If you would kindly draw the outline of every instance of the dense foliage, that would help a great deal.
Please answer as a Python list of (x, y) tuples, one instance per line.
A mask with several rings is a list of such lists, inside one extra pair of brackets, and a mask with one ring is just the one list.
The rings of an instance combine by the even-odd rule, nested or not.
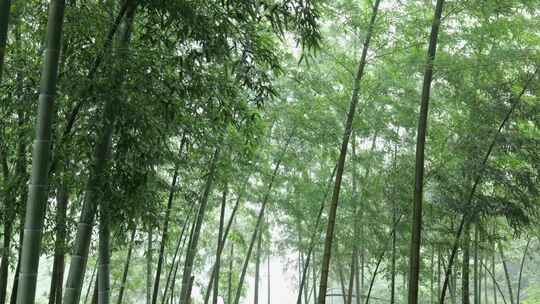
[[(540, 203), (540, 0), (429, 1), (423, 0), (261, 0), (257, 1), (175, 0), (0, 0), (0, 209), (1, 223), (0, 304), (148, 303), (332, 303), (475, 303), (535, 304), (540, 302), (539, 212)], [(288, 284), (288, 290), (271, 289), (271, 275)]]

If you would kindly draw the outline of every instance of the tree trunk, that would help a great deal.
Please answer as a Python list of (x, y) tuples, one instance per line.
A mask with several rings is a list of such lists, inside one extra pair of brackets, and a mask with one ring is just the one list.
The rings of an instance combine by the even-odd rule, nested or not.
[[(181, 248), (181, 252), (179, 256), (178, 257), (178, 262), (177, 260), (176, 265), (174, 268), (174, 272), (172, 277), (171, 290), (171, 304), (172, 304), (174, 290), (176, 286), (176, 281), (177, 273), (181, 260), (184, 251), (186, 240), (188, 239), (188, 235), (183, 233), (182, 231), (183, 238)], [(192, 226), (190, 230), (190, 238), (189, 236), (190, 240), (195, 222), (196, 221), (194, 221)], [(186, 224), (188, 221), (188, 219), (186, 219)]]
[(494, 274), (490, 272), (487, 266), (485, 264), (484, 267), (488, 272), (492, 278), (494, 283), (495, 283), (494, 287), (498, 290), (502, 298), (504, 304), (507, 304), (507, 302), (503, 292), (500, 286), (496, 280)]
[[(301, 250), (300, 252), (301, 256), (301, 260), (300, 277), (303, 276), (309, 277), (309, 268), (306, 268), (305, 265), (305, 261), (304, 254)], [(309, 303), (309, 280), (306, 280), (305, 285), (306, 283), (306, 287), (304, 289), (304, 302), (307, 304)], [(308, 272), (305, 274), (303, 273), (304, 269)]]
[(498, 248), (504, 271), (508, 290), (509, 293), (510, 303), (513, 304), (515, 303), (513, 292), (512, 283), (508, 269), (506, 261), (502, 247), (502, 246), (499, 242), (498, 247)]
[[(274, 182), (280, 167), (283, 158), (283, 154), (278, 160), (275, 165), (273, 172), (264, 197), (262, 203), (261, 208), (259, 212), (254, 231), (251, 238), (244, 262), (238, 285), (235, 295), (234, 304), (238, 304), (240, 299), (242, 289), (249, 262), (253, 248), (257, 235), (261, 229), (261, 225), (267, 203), (268, 203)], [(289, 145), (292, 135), (290, 135), (284, 147), (283, 153), (285, 153)]]
[[(395, 285), (396, 271), (396, 235), (395, 232), (392, 236), (392, 243), (391, 264), (391, 289), (390, 300), (390, 304), (395, 304), (395, 289), (396, 283)], [(393, 203), (392, 214), (393, 222), (395, 223), (397, 219), (397, 213), (395, 205), (395, 203)]]
[(121, 281), (117, 300), (117, 304), (121, 304), (122, 302), (125, 289), (126, 286), (128, 273), (131, 260), (132, 253), (134, 242), (135, 236), (137, 230), (135, 226), (132, 230), (128, 247), (128, 250)]
[(162, 301), (161, 304), (165, 304), (167, 296), (167, 290), (171, 287), (170, 289), (172, 290), (174, 286), (174, 279), (170, 285), (173, 272), (176, 277), (176, 273), (181, 256), (179, 256), (180, 249), (183, 245), (185, 241), (184, 234), (185, 236), (185, 231), (189, 222), (191, 218), (192, 213), (194, 209), (195, 205), (191, 205), (185, 220), (182, 226), (182, 229), (176, 245), (171, 268), (168, 273)]
[(234, 261), (234, 242), (231, 243), (230, 254), (229, 264), (228, 279), (228, 289), (227, 300), (226, 304), (231, 304), (232, 302), (232, 280)]
[(518, 282), (517, 293), (516, 300), (516, 304), (520, 304), (520, 298), (521, 286), (523, 269), (529, 246), (531, 241), (531, 239), (528, 239), (525, 247), (523, 255), (521, 260), (520, 267)]
[(87, 287), (86, 296), (85, 296), (83, 304), (89, 303), (88, 302), (88, 300), (90, 292), (92, 289), (93, 284), (96, 280), (95, 281), (95, 277), (97, 270), (98, 266), (98, 262), (97, 260), (94, 266), (88, 285), (90, 285)]
[(261, 250), (262, 238), (262, 229), (260, 229), (258, 233), (257, 247), (256, 258), (256, 265), (254, 283), (254, 304), (259, 304), (259, 287), (260, 267)]
[(320, 222), (322, 217), (322, 215), (328, 194), (330, 189), (329, 188), (334, 177), (336, 172), (337, 166), (335, 166), (331, 175), (327, 183), (326, 190), (323, 197), (313, 229), (310, 239), (310, 243), (307, 254), (307, 258), (304, 265), (304, 269), (302, 273), (302, 276), (300, 280), (298, 291), (297, 304), (301, 304), (301, 297), (303, 289), (305, 284), (306, 278), (306, 271), (307, 267), (309, 267), (312, 254), (314, 248), (316, 244), (316, 239), (318, 235)]
[(483, 287), (482, 283), (483, 275), (483, 271), (481, 267), (481, 266), (483, 262), (483, 257), (480, 253), (479, 257), (478, 266), (479, 267), (478, 272), (478, 280), (479, 278), (478, 287), (478, 291), (479, 295), (478, 296), (479, 298), (478, 303), (481, 304), (482, 302), (482, 293)]
[(270, 304), (271, 297), (271, 293), (270, 268), (270, 251), (269, 249), (269, 254), (267, 260), (267, 304)]
[[(341, 289), (341, 292), (343, 303), (347, 303), (347, 292), (345, 286), (345, 280), (343, 270), (343, 268), (340, 262), (338, 262), (337, 265), (338, 272), (340, 285)], [(339, 257), (339, 253), (337, 256)]]
[(7, 42), (8, 32), (9, 19), (10, 15), (11, 0), (0, 0), (0, 85), (2, 79), (3, 71), (3, 67), (5, 55), (6, 46)]
[(191, 296), (189, 288), (190, 283), (190, 279), (192, 279), (192, 270), (198, 244), (198, 240), (203, 222), (209, 195), (214, 181), (216, 163), (219, 156), (219, 149), (216, 148), (211, 161), (208, 177), (200, 204), (199, 209), (192, 236), (191, 242), (189, 243), (186, 257), (183, 272), (181, 293), (180, 294), (180, 304), (187, 304)]
[[(17, 298), (19, 283), (19, 277), (21, 266), (21, 261), (22, 257), (21, 253), (22, 249), (22, 246), (20, 246), (18, 252), (18, 257), (15, 272), (15, 276), (13, 282), (12, 288), (12, 292), (10, 296), (10, 304), (17, 304)], [(21, 245), (24, 238), (24, 228), (20, 227), (22, 228), (19, 231), (19, 242)]]
[[(355, 304), (361, 304), (362, 296), (362, 291), (360, 287), (360, 276), (359, 265), (359, 261), (358, 250), (356, 253), (354, 268), (355, 266), (355, 294), (356, 298), (355, 300)], [(313, 302), (316, 303), (316, 302), (317, 301)]]
[[(379, 256), (376, 265), (376, 267), (372, 276), (366, 297), (366, 299), (365, 304), (369, 303), (371, 293), (374, 282), (375, 279), (378, 272), (379, 267), (381, 263), (388, 248), (387, 247), (389, 246), (385, 246)], [(393, 224), (391, 232), (391, 238), (396, 232), (396, 230), (397, 226), (401, 220), (402, 215), (401, 214)]]
[[(484, 290), (484, 302), (482, 303), (488, 304), (488, 281), (487, 270), (484, 269), (483, 271), (484, 285), (483, 292)], [(484, 252), (484, 256), (483, 263), (487, 265), (488, 261), (488, 256), (486, 252)]]
[(451, 295), (451, 302), (452, 304), (456, 304), (457, 302), (457, 274), (455, 273), (453, 273), (451, 277), (450, 291)]
[(492, 260), (491, 263), (492, 271), (491, 271), (493, 275), (492, 277), (493, 293), (493, 303), (496, 304), (497, 304), (497, 297), (496, 282), (497, 284), (495, 277), (495, 247), (493, 244), (493, 252), (491, 256)]
[(438, 248), (437, 253), (437, 295), (440, 295), (441, 289), (441, 252), (440, 248)]
[[(16, 216), (16, 206), (18, 194), (20, 194), (19, 201), (23, 207), (27, 199), (26, 182), (28, 178), (26, 171), (26, 142), (24, 131), (24, 124), (26, 120), (24, 112), (18, 108), (17, 113), (18, 128), (17, 137), (18, 142), (16, 156), (15, 173), (10, 180), (8, 164), (6, 158), (2, 157), (3, 176), (5, 181), (4, 200), (5, 205), (3, 211), (4, 224), (3, 241), (2, 260), (0, 264), (0, 303), (5, 303), (7, 294), (7, 288), (9, 261), (11, 254), (11, 239)], [(18, 261), (15, 280), (18, 284), (18, 273), (20, 269), (21, 247), (19, 247), (18, 254)], [(20, 73), (18, 73), (16, 78), (18, 86), (22, 86)], [(22, 237), (24, 233), (24, 229), (20, 229), (20, 234), (19, 245), (22, 244)], [(10, 300), (13, 302), (16, 300), (16, 289)], [(19, 40), (19, 34), (16, 34), (16, 39)], [(25, 217), (23, 212), (21, 218)]]
[(220, 260), (223, 249), (224, 249), (229, 232), (240, 204), (243, 192), (240, 192), (237, 198), (236, 202), (234, 206), (223, 233), (221, 240), (221, 245), (218, 249), (216, 256), (216, 261), (214, 264), (208, 285), (204, 303), (207, 304), (209, 300), (210, 290), (212, 290), (214, 282), (214, 280), (220, 276), (216, 276), (217, 271), (216, 262)]
[(187, 302), (182, 302), (180, 303), (192, 304), (191, 294), (194, 281), (194, 276), (191, 276), (189, 279), (188, 285), (187, 288), (187, 293), (189, 297), (186, 301)]
[[(5, 213), (6, 211), (4, 222), (2, 257), (0, 265), (0, 304), (4, 304), (6, 299), (7, 294), (8, 272), (9, 264), (9, 260), (11, 253), (12, 222), (13, 223), (12, 219), (8, 219), (7, 210), (9, 208), (5, 208)], [(5, 201), (6, 207), (9, 204), (13, 205), (13, 203)]]
[(372, 290), (377, 273), (378, 275), (378, 270), (382, 261), (384, 254), (386, 250), (383, 250), (383, 251), (380, 255), (378, 260), (377, 261), (376, 266), (373, 273), (368, 290), (365, 301), (365, 304), (369, 304), (369, 302)]
[(226, 203), (228, 187), (229, 186), (225, 185), (222, 196), (222, 201), (220, 213), (220, 221), (219, 226), (217, 247), (215, 261), (215, 269), (213, 277), (214, 277), (213, 299), (212, 303), (217, 304), (218, 300), (219, 290), (220, 266), (221, 254), (224, 241), (223, 236), (224, 222)]
[(355, 272), (356, 256), (354, 252), (353, 253), (351, 257), (351, 263), (350, 270), (349, 283), (347, 291), (347, 304), (352, 304), (353, 293), (354, 285)]
[[(91, 236), (97, 205), (101, 195), (100, 190), (103, 180), (103, 176), (107, 167), (114, 124), (117, 115), (115, 107), (118, 100), (108, 99), (106, 102), (102, 119), (102, 127), (95, 148), (94, 164), (91, 168), (79, 222), (71, 260), (64, 298), (64, 304), (75, 304), (79, 302), (86, 265)], [(123, 31), (120, 35), (119, 49), (126, 50), (129, 42), (131, 27), (137, 2), (133, 0), (126, 0), (129, 4), (128, 10), (125, 17)]]
[(102, 199), (100, 202), (99, 212), (100, 210), (99, 233), (99, 244), (98, 249), (99, 253), (98, 282), (98, 304), (110, 304), (110, 218), (109, 214), (110, 210), (109, 204), (107, 199)]
[(475, 223), (474, 228), (473, 261), (473, 274), (474, 288), (473, 292), (474, 296), (474, 304), (480, 304), (480, 289), (479, 285), (480, 281), (479, 275), (478, 260), (479, 259), (478, 254), (478, 244), (479, 240), (478, 231), (478, 223)]
[[(163, 265), (165, 247), (167, 240), (168, 234), (168, 230), (170, 214), (172, 208), (172, 204), (174, 200), (174, 195), (177, 189), (178, 171), (179, 169), (177, 164), (175, 167), (170, 187), (165, 218), (158, 256), (158, 261), (155, 274), (153, 291), (152, 300), (152, 304), (156, 304), (158, 295), (161, 273)], [(182, 154), (183, 147), (185, 143), (185, 137), (183, 137), (180, 147), (180, 154)]]
[[(315, 270), (315, 266), (312, 266), (312, 278), (313, 282), (312, 286), (313, 290), (313, 296), (314, 302), (312, 303), (317, 303), (318, 299), (317, 292), (317, 275)], [(314, 259), (315, 261), (315, 258)]]
[(153, 272), (152, 268), (153, 262), (153, 252), (152, 254), (153, 248), (153, 228), (149, 224), (148, 238), (147, 242), (146, 261), (146, 304), (151, 304), (152, 298), (152, 286)]
[(418, 304), (419, 279), (420, 265), (421, 258), (420, 254), (421, 240), (422, 212), (424, 177), (424, 154), (427, 129), (428, 113), (431, 85), (433, 74), (433, 62), (435, 58), (439, 30), (443, 8), (444, 0), (437, 0), (432, 24), (424, 75), (419, 118), (417, 135), (416, 148), (415, 182), (414, 193), (413, 213), (411, 229), (411, 240), (409, 266), (408, 299), (408, 304)]
[[(91, 304), (98, 304), (99, 300), (99, 276), (100, 275), (96, 276), (96, 280), (94, 285), (93, 294), (91, 302)], [(99, 273), (99, 270), (98, 271)]]
[(352, 126), (359, 98), (360, 82), (363, 76), (366, 63), (366, 59), (370, 42), (372, 36), (380, 0), (375, 0), (366, 38), (363, 44), (363, 50), (353, 84), (353, 88), (351, 100), (347, 115), (340, 153), (336, 168), (336, 175), (332, 198), (329, 206), (328, 221), (325, 239), (324, 250), (321, 269), (321, 278), (319, 284), (319, 295), (318, 304), (326, 304), (326, 293), (327, 289), (331, 255), (337, 209), (347, 151), (349, 141), (352, 130)]
[(470, 284), (469, 275), (470, 251), (470, 237), (469, 224), (465, 229), (465, 237), (463, 243), (463, 250), (462, 273), (462, 304), (470, 304), (469, 282)]
[(22, 260), (18, 284), (17, 303), (22, 304), (33, 304), (35, 300), (37, 273), (38, 269), (43, 225), (48, 195), (48, 167), (50, 155), (52, 120), (54, 113), (54, 100), (56, 92), (56, 84), (58, 67), (65, 5), (64, 0), (55, 0), (50, 2), (47, 29), (47, 38), (43, 67), (39, 100), (38, 118), (36, 126), (36, 138), (34, 144), (31, 179), (28, 191), (28, 200), (26, 205), (25, 234), (22, 245), (21, 260)]
[(68, 192), (66, 188), (65, 182), (62, 181), (62, 185), (58, 188), (57, 199), (56, 222), (55, 249), (53, 267), (49, 297), (49, 304), (61, 304), (62, 296), (62, 290), (64, 274), (66, 245), (66, 216), (68, 200)]
[[(486, 153), (481, 163), (481, 168), (485, 168), (490, 155), (494, 148), (500, 134), (502, 130), (510, 118), (511, 115), (521, 100), (521, 98), (525, 93), (528, 87), (532, 82), (539, 69), (536, 69), (534, 72), (524, 85), (522, 89), (518, 95), (510, 97), (511, 106), (499, 126), (493, 137)], [(470, 220), (463, 214), (455, 236), (453, 245), (445, 275), (441, 296), (440, 304), (444, 304), (445, 294), (446, 296), (446, 290), (448, 286), (448, 282), (453, 264), (459, 245), (459, 241), (465, 224)], [(482, 169), (476, 176), (468, 196), (466, 206), (470, 206), (477, 188), (480, 183), (484, 170)]]

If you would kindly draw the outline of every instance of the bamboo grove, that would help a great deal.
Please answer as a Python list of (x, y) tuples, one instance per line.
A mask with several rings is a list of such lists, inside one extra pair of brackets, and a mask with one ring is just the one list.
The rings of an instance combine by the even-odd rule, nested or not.
[(63, 304), (95, 303), (198, 304), (285, 303), (308, 304), (399, 304), (540, 304), (540, 98), (540, 0), (400, 0), (238, 0), (0, 0), (0, 304)]

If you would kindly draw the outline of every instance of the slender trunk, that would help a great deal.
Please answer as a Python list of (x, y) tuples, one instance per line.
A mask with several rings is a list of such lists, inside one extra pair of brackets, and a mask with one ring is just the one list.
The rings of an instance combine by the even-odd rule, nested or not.
[(191, 296), (189, 288), (190, 280), (192, 277), (192, 270), (198, 244), (198, 240), (203, 222), (209, 195), (213, 184), (217, 160), (219, 156), (219, 149), (216, 148), (211, 161), (209, 172), (204, 191), (200, 204), (192, 239), (189, 244), (186, 257), (183, 271), (182, 284), (180, 299), (180, 304), (187, 304)]
[[(91, 302), (93, 304), (98, 304), (99, 302), (99, 276), (100, 275), (96, 276), (95, 284), (94, 285), (93, 294)], [(99, 270), (98, 271), (99, 273)]]
[[(483, 272), (484, 286), (483, 290), (484, 292), (484, 302), (482, 303), (488, 304), (488, 279), (487, 272), (484, 268)], [(483, 261), (484, 264), (488, 262), (488, 256), (486, 252), (484, 252), (484, 257)]]
[(267, 260), (267, 304), (270, 304), (271, 296), (270, 298), (271, 293), (270, 272), (270, 251)]
[[(188, 235), (183, 232), (182, 235), (184, 236), (182, 242), (180, 255), (178, 257), (178, 262), (177, 260), (176, 265), (174, 268), (174, 272), (172, 277), (171, 290), (171, 303), (172, 303), (174, 296), (174, 291), (176, 287), (176, 282), (177, 272), (181, 261), (185, 246), (186, 240), (188, 239)], [(191, 230), (192, 231), (193, 229), (193, 224)], [(190, 233), (191, 237), (192, 233)], [(188, 221), (187, 219), (186, 222)]]
[[(381, 263), (388, 248), (387, 247), (389, 246), (385, 246), (379, 256), (377, 260), (376, 267), (372, 276), (366, 297), (365, 304), (368, 304), (369, 302), (370, 297), (373, 285), (377, 274), (378, 274), (378, 270)], [(396, 230), (397, 226), (401, 220), (402, 216), (401, 214), (393, 224), (391, 232), (391, 238), (396, 232)]]
[(194, 276), (191, 276), (189, 279), (187, 288), (187, 292), (188, 296), (189, 296), (185, 302), (183, 302), (181, 303), (192, 304), (191, 294), (194, 281)]
[(55, 248), (53, 267), (49, 297), (49, 304), (61, 304), (62, 297), (63, 275), (64, 273), (66, 245), (66, 216), (68, 200), (68, 192), (65, 184), (63, 181), (62, 184), (58, 189), (57, 198), (56, 223)]
[(499, 242), (498, 247), (498, 248), (500, 256), (503, 266), (506, 281), (509, 294), (510, 302), (511, 304), (515, 304), (512, 285), (509, 272), (508, 269), (505, 256), (504, 257), (504, 252), (502, 248), (502, 246)]
[[(337, 264), (339, 279), (341, 290), (341, 292), (343, 303), (347, 303), (347, 294), (345, 286), (345, 280), (343, 270), (343, 266), (342, 268), (341, 263), (338, 262)], [(339, 258), (339, 255), (338, 256)]]
[[(392, 236), (392, 251), (391, 256), (392, 254), (391, 261), (391, 289), (390, 300), (390, 304), (395, 304), (395, 290), (396, 286), (395, 282), (396, 274), (396, 235), (395, 232)], [(395, 204), (394, 202), (393, 207), (392, 216), (394, 224), (396, 222), (397, 214)]]
[[(525, 93), (529, 86), (540, 69), (536, 69), (532, 75), (528, 79), (519, 94), (515, 96), (513, 94), (510, 98), (511, 107), (510, 108), (501, 122), (491, 141), (487, 151), (482, 160), (480, 168), (485, 168), (490, 155), (494, 148), (500, 134), (502, 130), (510, 118), (511, 115), (521, 100), (521, 98)], [(456, 232), (447, 268), (445, 274), (443, 286), (440, 300), (440, 304), (444, 304), (444, 301), (453, 263), (459, 246), (459, 241), (465, 225), (469, 220), (466, 215), (462, 215), (460, 223)], [(468, 196), (466, 206), (470, 206), (477, 188), (480, 183), (484, 170), (482, 169), (476, 176)]]
[[(83, 204), (74, 245), (64, 297), (64, 304), (75, 304), (79, 302), (87, 261), (92, 229), (96, 212), (97, 204), (101, 196), (100, 188), (103, 182), (103, 176), (106, 170), (108, 163), (113, 129), (117, 114), (116, 105), (119, 101), (116, 99), (108, 99), (105, 104), (102, 120), (102, 127), (95, 148), (94, 163), (90, 171), (90, 175), (87, 184), (85, 198)], [(119, 43), (119, 50), (126, 50), (129, 42), (131, 27), (137, 2), (133, 0), (127, 0), (128, 7), (123, 25), (123, 30), (120, 34)], [(122, 82), (122, 76), (117, 81)]]
[(473, 258), (473, 274), (474, 288), (473, 292), (474, 296), (474, 304), (480, 304), (480, 296), (479, 283), (480, 283), (478, 263), (478, 241), (479, 243), (478, 234), (478, 223), (476, 223), (474, 227), (474, 231)]
[(317, 275), (315, 269), (315, 262), (314, 265), (312, 267), (312, 278), (313, 282), (312, 286), (313, 290), (313, 296), (314, 302), (312, 303), (317, 303), (318, 298), (317, 293)]
[[(364, 292), (365, 288), (365, 272), (366, 266), (365, 268), (366, 260), (366, 253), (364, 249), (364, 247), (361, 248), (360, 259), (360, 286), (361, 294)], [(363, 212), (360, 213), (363, 214)]]
[(350, 274), (349, 279), (348, 283), (349, 282), (347, 293), (347, 304), (351, 304), (353, 303), (352, 301), (354, 285), (355, 271), (355, 267), (356, 261), (355, 263), (356, 257), (353, 251), (353, 253), (351, 259)]
[(369, 302), (372, 290), (377, 273), (378, 275), (378, 270), (379, 268), (385, 253), (386, 249), (380, 254), (380, 255), (377, 261), (376, 266), (374, 270), (374, 272), (370, 281), (370, 283), (366, 297), (365, 302), (365, 304), (369, 304)]
[[(307, 280), (305, 284), (306, 284), (306, 288), (304, 288), (304, 300), (306, 304), (310, 303), (309, 302), (309, 280)], [(304, 266), (305, 262), (304, 254), (305, 253), (301, 252), (302, 256), (302, 267), (300, 270), (302, 273), (299, 275), (304, 276), (303, 269), (306, 269), (307, 273), (304, 275), (307, 277), (309, 277), (309, 268), (305, 268)]]
[(0, 83), (1, 83), (3, 72), (3, 67), (7, 42), (8, 32), (9, 19), (10, 15), (11, 0), (0, 0)]
[(152, 298), (153, 272), (152, 268), (153, 262), (153, 229), (151, 226), (149, 227), (147, 244), (146, 259), (146, 304), (151, 304)]
[(132, 253), (134, 242), (135, 236), (137, 230), (135, 226), (132, 230), (128, 247), (128, 250), (126, 260), (120, 285), (119, 292), (117, 300), (117, 304), (121, 304), (122, 302), (125, 289), (126, 285), (129, 268), (131, 260)]
[(469, 274), (470, 252), (470, 239), (469, 224), (465, 229), (465, 235), (463, 245), (463, 250), (462, 273), (462, 304), (470, 304), (469, 281)]
[(456, 304), (457, 302), (457, 274), (455, 273), (453, 273), (451, 277), (450, 289), (451, 297), (451, 302), (452, 304)]
[(171, 286), (171, 290), (174, 286), (174, 281), (170, 285), (173, 272), (174, 272), (176, 276), (176, 272), (180, 258), (179, 254), (181, 246), (183, 247), (184, 241), (184, 237), (185, 231), (190, 220), (192, 212), (193, 212), (195, 205), (191, 205), (185, 220), (182, 227), (175, 249), (174, 255), (171, 263), (172, 265), (168, 273), (166, 283), (162, 300), (160, 304), (165, 304), (167, 297), (167, 291)]
[(497, 294), (496, 285), (497, 283), (495, 277), (495, 247), (493, 244), (493, 248), (491, 258), (491, 266), (492, 270), (491, 271), (493, 275), (492, 276), (493, 294), (493, 300), (494, 304), (497, 304)]
[(259, 287), (260, 267), (261, 250), (262, 238), (262, 230), (260, 230), (258, 234), (257, 246), (256, 259), (256, 263), (254, 283), (254, 304), (258, 304), (259, 302)]
[[(17, 118), (19, 131), (17, 133), (17, 148), (15, 166), (15, 172), (10, 181), (9, 170), (6, 157), (2, 157), (3, 176), (5, 180), (4, 201), (5, 205), (3, 211), (4, 224), (3, 241), (2, 260), (0, 264), (0, 303), (4, 304), (6, 300), (9, 262), (11, 254), (11, 239), (16, 216), (16, 208), (17, 200), (19, 200), (21, 205), (25, 204), (27, 197), (27, 193), (25, 188), (27, 179), (26, 166), (26, 141), (24, 131), (24, 124), (26, 120), (25, 115), (23, 110), (19, 108), (17, 111)], [(22, 86), (20, 73), (17, 73), (16, 79), (18, 87)], [(20, 41), (18, 31), (15, 36)], [(21, 237), (19, 244), (22, 244), (22, 237), (23, 233), (21, 233)], [(21, 266), (18, 264), (19, 269), (17, 269), (17, 276)], [(18, 260), (21, 258), (19, 249)], [(17, 198), (19, 193), (21, 198)], [(21, 214), (22, 219), (25, 214)], [(20, 231), (25, 232), (22, 228)]]
[(484, 265), (484, 267), (488, 272), (492, 278), (494, 283), (495, 283), (494, 287), (498, 290), (502, 298), (504, 304), (507, 304), (507, 302), (504, 294), (500, 286), (496, 280), (494, 274), (490, 272), (487, 266), (488, 265)]
[[(358, 289), (359, 285), (358, 278), (358, 246), (359, 236), (358, 238), (359, 230), (358, 216), (359, 210), (359, 205), (357, 192), (357, 179), (356, 156), (356, 134), (352, 134), (352, 140), (351, 145), (352, 151), (352, 191), (351, 200), (354, 205), (353, 233), (353, 248), (351, 258), (351, 268), (349, 281), (348, 300), (348, 304), (353, 304), (352, 300), (354, 287), (356, 286), (356, 293), (358, 294)], [(356, 303), (359, 303), (359, 296), (357, 295), (356, 298)]]
[(34, 304), (35, 296), (43, 225), (48, 195), (48, 167), (50, 155), (52, 120), (54, 109), (54, 100), (56, 92), (56, 84), (60, 50), (65, 5), (64, 0), (55, 0), (50, 2), (47, 29), (47, 38), (43, 67), (39, 100), (38, 118), (36, 126), (36, 138), (34, 144), (31, 179), (28, 190), (28, 200), (26, 205), (25, 234), (22, 245), (21, 260), (22, 260), (18, 284), (17, 303), (22, 304)]
[(440, 295), (441, 289), (441, 256), (440, 247), (437, 251), (437, 295)]
[[(13, 283), (11, 296), (10, 297), (10, 304), (17, 304), (17, 299), (19, 283), (19, 277), (22, 261), (22, 252), (23, 246), (20, 245), (23, 243), (25, 231), (24, 226), (21, 224), (19, 228), (19, 245), (17, 257), (17, 261)], [(25, 175), (22, 183), (20, 188), (24, 188), (25, 184), (28, 179), (25, 170), (26, 164), (24, 156), (24, 148), (19, 150), (19, 159), (17, 162), (17, 166), (16, 170), (19, 177)], [(23, 189), (21, 195), (20, 202), (26, 202), (28, 197), (28, 192)], [(25, 217), (24, 211), (21, 215), (21, 219)]]
[(257, 219), (254, 231), (251, 238), (244, 262), (237, 289), (235, 295), (234, 304), (238, 304), (239, 302), (244, 281), (253, 248), (257, 235), (261, 229), (262, 220), (264, 216), (264, 212), (267, 204), (269, 200), (274, 182), (282, 162), (284, 155), (287, 150), (289, 145), (292, 138), (292, 133), (288, 138), (286, 143), (283, 149), (283, 152), (276, 163), (273, 171), (267, 188), (262, 203)]
[(532, 239), (528, 239), (525, 247), (523, 255), (521, 260), (520, 267), (518, 282), (517, 293), (516, 300), (516, 304), (520, 304), (520, 297), (521, 287), (523, 268), (525, 263), (525, 259), (527, 255), (528, 250), (531, 240)]
[(361, 294), (362, 290), (360, 288), (360, 280), (359, 261), (359, 257), (358, 252), (357, 250), (356, 254), (354, 266), (356, 268), (354, 269), (355, 275), (355, 304), (361, 304), (362, 297)]
[(107, 199), (101, 199), (99, 210), (100, 211), (99, 232), (99, 244), (98, 249), (99, 255), (98, 282), (98, 304), (110, 304), (110, 218), (109, 214), (110, 210), (109, 204)]
[[(157, 302), (160, 280), (161, 276), (161, 272), (163, 265), (165, 247), (167, 240), (168, 234), (168, 230), (170, 214), (172, 208), (172, 204), (174, 200), (174, 195), (177, 189), (178, 171), (179, 170), (178, 165), (176, 165), (174, 171), (170, 187), (165, 218), (158, 256), (158, 261), (155, 274), (153, 291), (152, 300), (152, 304), (156, 304)], [(180, 154), (181, 154), (185, 142), (185, 138), (182, 138), (180, 149)]]
[(234, 261), (234, 242), (231, 242), (230, 253), (229, 262), (228, 281), (228, 287), (227, 300), (226, 304), (230, 304), (232, 300), (232, 280)]
[(418, 298), (419, 284), (420, 262), (421, 258), (420, 254), (421, 240), (422, 212), (424, 177), (424, 155), (428, 118), (428, 111), (432, 78), (433, 76), (433, 62), (435, 58), (439, 30), (443, 8), (444, 0), (437, 0), (432, 24), (424, 75), (417, 135), (416, 148), (415, 182), (413, 212), (411, 230), (411, 238), (409, 268), (408, 297), (408, 304), (418, 304)]
[[(15, 271), (15, 275), (12, 288), (12, 292), (10, 296), (10, 304), (17, 304), (17, 298), (19, 283), (19, 277), (21, 266), (21, 261), (22, 257), (21, 253), (22, 249), (22, 246), (20, 246), (18, 252), (18, 257)], [(21, 228), (19, 232), (19, 243), (21, 244), (24, 239), (24, 228)]]
[(87, 289), (83, 304), (89, 303), (88, 302), (88, 300), (90, 292), (92, 289), (93, 284), (95, 281), (95, 277), (97, 270), (98, 266), (98, 262), (97, 260), (93, 268), (93, 269)]
[(0, 304), (4, 304), (6, 299), (7, 293), (8, 272), (10, 255), (11, 255), (11, 248), (12, 226), (13, 222), (8, 214), (8, 209), (8, 205), (13, 205), (13, 202), (9, 202), (5, 201), (6, 207), (3, 211), (5, 212), (4, 217), (4, 225), (3, 238), (2, 259), (0, 265)]
[[(234, 206), (223, 233), (221, 240), (221, 245), (218, 249), (216, 261), (221, 258), (221, 255), (226, 243), (227, 238), (231, 227), (236, 215), (238, 208), (240, 204), (243, 192), (240, 192), (237, 198), (236, 202)], [(208, 285), (204, 303), (207, 304), (209, 300), (209, 295), (210, 295), (209, 291), (213, 289), (214, 279), (219, 278), (216, 275), (217, 268), (215, 263), (213, 267), (212, 272)]]
[(352, 130), (352, 126), (359, 98), (360, 82), (363, 76), (366, 63), (366, 59), (371, 39), (373, 33), (380, 0), (375, 0), (369, 25), (367, 31), (367, 35), (363, 45), (362, 54), (358, 66), (353, 85), (352, 97), (347, 115), (340, 153), (337, 165), (335, 182), (332, 197), (329, 208), (328, 219), (321, 270), (321, 278), (319, 284), (319, 295), (318, 304), (325, 304), (331, 255), (337, 209), (347, 151), (349, 141)]
[(334, 168), (325, 188), (326, 189), (322, 199), (316, 220), (312, 232), (310, 239), (310, 243), (307, 254), (307, 258), (305, 262), (304, 267), (300, 281), (299, 286), (297, 300), (297, 304), (301, 304), (301, 297), (303, 289), (305, 284), (306, 278), (306, 270), (310, 264), (310, 259), (313, 254), (312, 253), (315, 246), (317, 238), (319, 234), (319, 227), (324, 209), (325, 204), (327, 199), (330, 188), (331, 183), (335, 175), (336, 170), (338, 166), (334, 167)]
[(215, 261), (215, 269), (214, 280), (213, 299), (212, 303), (217, 304), (218, 300), (219, 290), (220, 266), (221, 254), (224, 240), (222, 240), (223, 236), (224, 222), (226, 204), (227, 192), (227, 185), (225, 185), (222, 196), (222, 201), (220, 213), (220, 217), (217, 247)]
[(483, 258), (481, 254), (479, 255), (478, 268), (479, 266), (478, 272), (478, 277), (479, 281), (478, 282), (478, 304), (481, 304), (482, 302), (482, 293), (483, 287), (482, 283), (483, 275), (483, 271), (481, 267), (480, 266), (483, 262)]

